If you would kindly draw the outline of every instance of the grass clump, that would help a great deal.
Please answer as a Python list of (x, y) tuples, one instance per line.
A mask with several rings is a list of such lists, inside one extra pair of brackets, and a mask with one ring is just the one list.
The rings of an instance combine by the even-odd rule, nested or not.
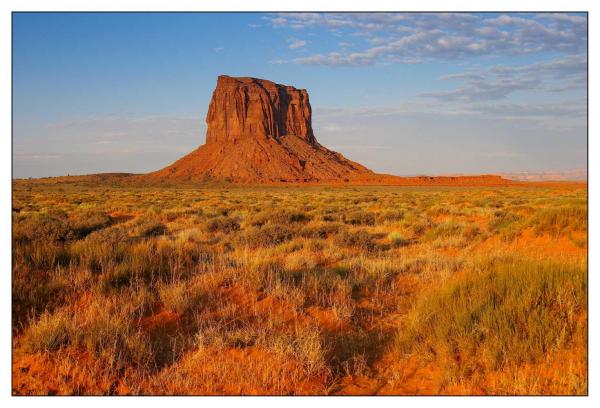
[(397, 336), (396, 347), (403, 353), (424, 356), (446, 366), (448, 378), (456, 383), (467, 380), (482, 368), (488, 371), (498, 370), (508, 366), (540, 362), (550, 353), (559, 351), (573, 344), (584, 346), (587, 342), (585, 327), (587, 280), (587, 272), (583, 265), (515, 260), (485, 265), (476, 273), (456, 280), (422, 298), (411, 313), (408, 327)]
[(354, 225), (364, 225), (371, 226), (375, 224), (375, 215), (369, 212), (361, 210), (354, 210), (356, 211), (351, 211), (343, 215), (343, 222), (347, 224)]
[(304, 212), (300, 211), (287, 210), (285, 211), (280, 211), (270, 214), (269, 218), (271, 223), (278, 224), (287, 225), (291, 223), (305, 223), (311, 220), (313, 218)]
[(69, 337), (69, 333), (72, 332), (72, 317), (65, 310), (60, 310), (53, 314), (47, 311), (42, 314), (38, 320), (31, 325), (26, 333), (24, 340), (27, 348), (34, 352), (38, 352), (42, 351), (47, 352), (55, 351), (68, 343)]
[(280, 225), (265, 225), (264, 227), (258, 228), (254, 228), (246, 232), (246, 233), (242, 238), (242, 242), (251, 247), (270, 246), (276, 246), (292, 239), (293, 235), (293, 230), (287, 227)]
[(108, 227), (111, 223), (111, 218), (105, 213), (101, 211), (96, 211), (88, 210), (77, 213), (70, 223), (70, 227), (73, 232), (73, 235), (78, 239), (84, 237), (94, 231)]
[(217, 232), (222, 232), (226, 234), (236, 231), (240, 230), (240, 226), (239, 222), (235, 219), (225, 216), (221, 216), (216, 218), (212, 219), (206, 224), (206, 228), (208, 232), (212, 233)]
[(161, 284), (158, 289), (159, 297), (162, 303), (167, 309), (177, 313), (182, 314), (192, 309), (197, 306), (202, 304), (207, 295), (201, 288), (188, 281), (181, 281), (169, 284)]
[(25, 243), (39, 241), (47, 243), (62, 241), (66, 240), (69, 236), (70, 230), (66, 217), (55, 214), (37, 214), (31, 217), (15, 217), (13, 221), (13, 238), (16, 242)]
[(299, 235), (304, 238), (318, 238), (325, 239), (336, 234), (340, 229), (340, 225), (336, 224), (332, 224), (326, 223), (328, 224), (310, 225), (304, 227), (299, 231)]
[(421, 239), (425, 242), (454, 238), (462, 236), (463, 230), (463, 226), (453, 221), (449, 221), (438, 225), (431, 229), (426, 232)]
[(395, 231), (388, 233), (388, 240), (395, 246), (403, 246), (408, 245), (409, 241), (409, 240), (404, 237), (405, 236), (400, 233)]
[(385, 222), (395, 222), (403, 220), (405, 217), (405, 212), (402, 210), (386, 210), (376, 215), (378, 216), (377, 217), (377, 221), (382, 223)]
[(508, 228), (522, 219), (522, 217), (516, 214), (509, 212), (500, 210), (495, 212), (492, 220), (489, 224), (489, 228), (491, 232), (499, 232)]
[(337, 245), (341, 246), (346, 247), (356, 248), (364, 250), (371, 251), (375, 250), (377, 246), (375, 239), (370, 233), (364, 230), (350, 231), (345, 230), (335, 236), (334, 241)]
[(587, 231), (587, 206), (563, 206), (556, 208), (549, 208), (542, 210), (534, 215), (531, 221), (531, 225), (534, 229), (535, 234), (539, 235), (548, 234), (556, 237), (570, 231)]

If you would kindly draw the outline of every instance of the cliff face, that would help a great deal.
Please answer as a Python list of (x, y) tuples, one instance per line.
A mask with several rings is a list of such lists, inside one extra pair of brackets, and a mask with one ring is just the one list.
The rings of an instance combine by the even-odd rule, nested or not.
[(283, 136), (294, 135), (312, 144), (316, 143), (311, 124), (311, 109), (307, 91), (297, 89), (293, 87), (276, 84), (270, 81), (244, 77), (239, 79), (226, 76), (219, 76), (210, 104), (206, 120), (208, 127), (206, 138), (206, 144), (225, 142), (234, 142), (246, 138), (269, 138), (279, 139)]

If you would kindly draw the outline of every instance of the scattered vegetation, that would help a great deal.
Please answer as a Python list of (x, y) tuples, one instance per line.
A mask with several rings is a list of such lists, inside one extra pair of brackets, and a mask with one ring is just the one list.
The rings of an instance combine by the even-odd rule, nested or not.
[(350, 188), (184, 187), (124, 187), (32, 180), (13, 182), (13, 394), (468, 394), (587, 394), (587, 202), (584, 188), (428, 188), (372, 187)]

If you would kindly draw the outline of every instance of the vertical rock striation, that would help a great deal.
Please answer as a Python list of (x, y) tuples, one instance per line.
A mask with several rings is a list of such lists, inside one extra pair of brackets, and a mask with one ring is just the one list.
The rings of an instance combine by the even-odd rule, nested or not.
[(299, 137), (312, 144), (316, 143), (311, 124), (311, 110), (307, 90), (276, 84), (270, 81), (251, 78), (234, 78), (227, 76), (219, 76), (210, 104), (206, 120), (208, 127), (206, 138), (206, 143), (233, 142), (246, 138), (270, 137), (279, 140), (282, 136), (291, 135)]

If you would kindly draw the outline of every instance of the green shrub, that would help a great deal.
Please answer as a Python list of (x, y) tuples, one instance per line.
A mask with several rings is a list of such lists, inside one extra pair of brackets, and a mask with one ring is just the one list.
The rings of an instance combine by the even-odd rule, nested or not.
[(62, 216), (46, 214), (38, 214), (25, 218), (16, 217), (13, 226), (13, 238), (15, 242), (28, 242), (39, 241), (49, 243), (63, 241), (69, 237), (70, 232), (69, 224), (66, 217)]
[(70, 219), (61, 212), (55, 212), (44, 214), (38, 214), (22, 219), (16, 218), (13, 228), (13, 239), (17, 242), (29, 242), (38, 241), (47, 243), (52, 242), (63, 242), (67, 240), (80, 239), (95, 230), (106, 227), (110, 224), (111, 220), (107, 215), (101, 212), (93, 211), (87, 211), (76, 214), (74, 218)]
[(254, 227), (261, 227), (266, 224), (269, 220), (270, 219), (269, 214), (266, 214), (261, 212), (261, 213), (255, 215), (249, 218), (248, 221), (249, 224)]
[(70, 220), (70, 227), (75, 238), (79, 239), (87, 235), (96, 230), (104, 228), (110, 225), (111, 221), (111, 218), (103, 212), (99, 211), (85, 211), (83, 212), (77, 213), (74, 219)]
[(465, 379), (481, 365), (490, 370), (496, 370), (507, 364), (532, 363), (544, 358), (547, 353), (577, 344), (586, 345), (585, 321), (580, 318), (585, 315), (587, 307), (587, 272), (584, 266), (560, 263), (524, 261), (497, 261), (481, 265), (480, 271), (459, 279), (431, 292), (420, 300), (410, 315), (408, 327), (398, 335), (396, 345), (402, 353), (425, 354), (451, 365), (448, 369), (453, 379), (458, 381)]
[(461, 236), (463, 232), (463, 226), (453, 221), (449, 221), (438, 225), (428, 231), (423, 235), (422, 240), (426, 242), (429, 241), (433, 241), (441, 239), (446, 239)]
[(351, 247), (365, 250), (369, 251), (373, 251), (377, 246), (373, 236), (366, 231), (363, 230), (353, 231), (354, 232), (347, 231), (343, 231), (335, 236), (334, 241), (337, 245), (345, 247)]
[(245, 244), (251, 247), (271, 246), (275, 246), (292, 239), (294, 231), (287, 227), (280, 225), (272, 225), (268, 224), (260, 228), (254, 228), (246, 232), (246, 233), (241, 239)]
[(74, 289), (70, 282), (66, 280), (63, 274), (56, 273), (54, 270), (43, 270), (39, 266), (32, 266), (36, 269), (32, 271), (25, 267), (21, 266), (15, 268), (13, 272), (12, 293), (12, 307), (13, 327), (18, 330), (27, 320), (35, 317), (45, 311), (47, 312), (62, 304), (64, 301)]
[(491, 232), (499, 232), (511, 226), (515, 223), (519, 222), (523, 218), (516, 214), (510, 212), (504, 211), (496, 211), (492, 220), (489, 224), (489, 228)]
[(69, 250), (70, 256), (82, 266), (90, 268), (95, 271), (99, 271), (112, 263), (121, 261), (131, 240), (125, 228), (120, 226), (111, 227), (96, 231), (88, 235), (85, 239), (77, 241), (70, 246)]
[(388, 235), (388, 240), (395, 246), (404, 246), (408, 244), (409, 242), (403, 235), (398, 232), (390, 232)]
[(343, 219), (344, 223), (354, 225), (367, 225), (371, 226), (375, 224), (375, 217), (373, 213), (368, 212), (360, 210), (356, 210), (347, 213), (343, 215)]
[(114, 266), (104, 273), (101, 278), (104, 290), (108, 290), (112, 288), (117, 288), (117, 289), (130, 283), (133, 274), (130, 265), (122, 263)]
[(340, 226), (336, 224), (323, 224), (315, 226), (306, 226), (301, 229), (299, 233), (301, 237), (306, 238), (319, 238), (324, 239), (335, 234), (340, 230)]
[(125, 227), (119, 226), (114, 226), (112, 227), (93, 232), (87, 236), (83, 241), (90, 244), (104, 244), (112, 246), (116, 246), (122, 243), (125, 243), (131, 240)]
[(413, 222), (410, 225), (415, 237), (420, 237), (424, 235), (428, 230), (434, 226), (433, 222), (429, 219), (428, 218), (424, 218)]
[(168, 230), (166, 226), (161, 222), (157, 220), (153, 219), (150, 219), (140, 222), (139, 225), (135, 228), (134, 233), (138, 236), (143, 237), (147, 237), (158, 236), (166, 234)]
[(218, 231), (222, 232), (226, 234), (236, 231), (240, 230), (240, 225), (237, 219), (229, 218), (225, 216), (221, 216), (223, 217), (218, 217), (211, 220), (207, 223), (206, 227), (207, 231), (213, 233)]
[(266, 215), (271, 223), (278, 224), (287, 225), (291, 223), (305, 223), (311, 220), (311, 217), (305, 213), (300, 211), (288, 210), (278, 211), (272, 214)]
[(405, 215), (404, 211), (400, 210), (387, 210), (377, 214), (377, 220), (381, 222), (391, 222), (400, 221), (404, 219)]
[(558, 236), (569, 231), (587, 231), (588, 220), (587, 215), (587, 206), (564, 206), (562, 207), (544, 209), (535, 214), (531, 221), (531, 225), (537, 235), (541, 235), (545, 233), (549, 234), (553, 236)]

